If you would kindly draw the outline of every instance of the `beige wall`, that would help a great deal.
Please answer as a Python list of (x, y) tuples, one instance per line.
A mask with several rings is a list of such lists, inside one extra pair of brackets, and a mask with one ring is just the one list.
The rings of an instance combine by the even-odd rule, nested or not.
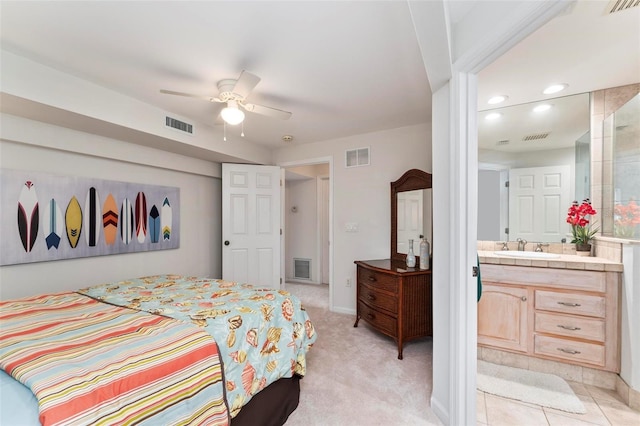
[[(339, 312), (355, 313), (356, 299), (354, 260), (385, 258), (390, 257), (390, 182), (397, 180), (407, 169), (417, 168), (431, 173), (431, 127), (427, 125), (416, 125), (311, 144), (287, 147), (274, 152), (274, 164), (283, 164), (327, 157), (332, 158), (333, 174), (331, 185), (333, 189), (333, 236), (332, 241), (334, 265), (333, 270), (333, 292), (332, 309)], [(345, 168), (345, 150), (370, 146), (370, 166)], [(356, 222), (358, 232), (346, 232), (345, 225)], [(351, 283), (350, 287), (345, 286), (348, 278)]]

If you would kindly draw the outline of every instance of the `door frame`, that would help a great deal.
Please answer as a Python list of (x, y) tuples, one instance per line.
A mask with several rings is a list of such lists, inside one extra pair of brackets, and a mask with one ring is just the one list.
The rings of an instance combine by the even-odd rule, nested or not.
[[(300, 166), (305, 166), (328, 163), (329, 167), (329, 218), (329, 310), (333, 311), (334, 302), (333, 291), (334, 262), (333, 239), (333, 232), (334, 228), (333, 223), (334, 211), (333, 207), (334, 203), (334, 180), (333, 157), (327, 156), (287, 162), (282, 162), (275, 164), (283, 169)], [(282, 200), (282, 218), (286, 213), (284, 210), (285, 202)], [(282, 267), (281, 274), (284, 284), (285, 278), (285, 271)], [(286, 235), (286, 229), (283, 228), (283, 235)], [(283, 251), (285, 245), (283, 241)], [(283, 259), (284, 257), (286, 253), (283, 253)], [(315, 232), (319, 233), (319, 229)], [(320, 254), (318, 252), (318, 259)], [(320, 249), (318, 244), (318, 250)]]
[[(325, 201), (324, 203), (322, 188), (325, 180), (330, 188), (331, 182), (330, 175), (321, 175), (316, 177), (317, 199), (317, 208), (318, 216), (317, 224), (318, 260), (318, 282), (323, 285), (324, 281), (324, 261), (330, 262), (330, 255), (325, 260), (324, 252), (323, 229), (321, 217), (321, 211), (324, 207)], [(329, 215), (330, 213), (329, 206), (327, 206), (327, 231), (327, 238), (329, 245), (329, 249), (331, 249), (329, 228)], [(327, 195), (326, 203), (329, 204), (329, 196)], [(327, 276), (327, 283), (329, 280), (329, 276)]]

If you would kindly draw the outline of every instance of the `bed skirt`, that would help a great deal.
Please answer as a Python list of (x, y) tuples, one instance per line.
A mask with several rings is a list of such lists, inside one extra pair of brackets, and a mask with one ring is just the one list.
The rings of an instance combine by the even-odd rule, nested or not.
[(284, 424), (290, 415), (297, 407), (299, 402), (300, 388), (300, 376), (295, 375), (291, 378), (282, 378), (268, 386), (253, 397), (239, 412), (231, 421), (231, 426), (280, 426)]

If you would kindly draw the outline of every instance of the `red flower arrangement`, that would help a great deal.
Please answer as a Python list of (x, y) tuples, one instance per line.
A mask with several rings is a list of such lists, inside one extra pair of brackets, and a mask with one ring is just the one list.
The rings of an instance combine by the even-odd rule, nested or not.
[(582, 244), (589, 244), (594, 235), (598, 232), (598, 228), (593, 228), (589, 225), (590, 221), (585, 217), (594, 215), (598, 212), (591, 206), (589, 199), (584, 199), (581, 205), (576, 201), (573, 202), (568, 211), (566, 222), (571, 225), (573, 238), (571, 243)]
[(640, 224), (640, 206), (637, 205), (633, 199), (629, 201), (627, 205), (620, 204), (616, 204), (614, 208), (614, 215), (615, 235), (623, 237), (633, 237), (635, 234), (635, 227)]

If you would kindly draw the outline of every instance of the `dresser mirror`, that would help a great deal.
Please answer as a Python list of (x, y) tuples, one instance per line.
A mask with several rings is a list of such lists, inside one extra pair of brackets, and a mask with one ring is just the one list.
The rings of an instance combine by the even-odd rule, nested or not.
[(398, 180), (391, 182), (391, 259), (404, 261), (407, 253), (410, 238), (415, 242), (413, 248), (418, 263), (419, 247), (421, 235), (425, 236), (432, 243), (432, 174), (416, 169), (406, 171)]

